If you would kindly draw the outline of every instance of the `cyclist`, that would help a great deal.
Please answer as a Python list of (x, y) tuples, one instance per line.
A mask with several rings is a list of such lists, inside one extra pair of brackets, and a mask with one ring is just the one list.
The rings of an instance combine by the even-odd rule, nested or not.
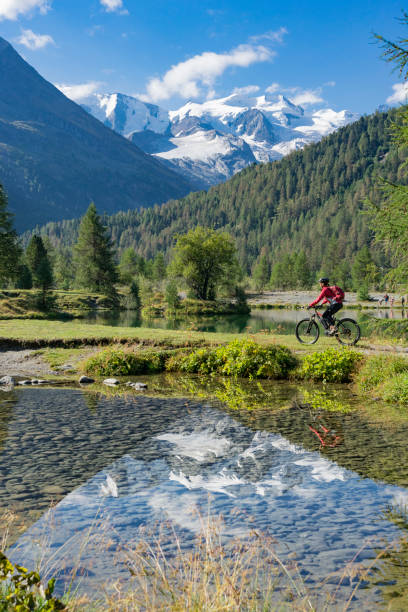
[(327, 335), (333, 335), (335, 331), (335, 323), (333, 315), (343, 307), (344, 293), (342, 289), (336, 285), (332, 286), (329, 286), (329, 279), (324, 277), (319, 279), (321, 290), (321, 292), (317, 299), (310, 303), (308, 307), (309, 308), (316, 306), (322, 299), (324, 304), (329, 303), (328, 307), (322, 315), (322, 321), (327, 331)]

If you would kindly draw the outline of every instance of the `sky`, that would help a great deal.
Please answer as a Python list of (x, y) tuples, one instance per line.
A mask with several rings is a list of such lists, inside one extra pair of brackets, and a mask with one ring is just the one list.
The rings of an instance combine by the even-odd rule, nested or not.
[(329, 1), (280, 0), (219, 0), (211, 2), (188, 0), (0, 0), (0, 34), (44, 77), (61, 88), (69, 97), (79, 102), (91, 93), (122, 93), (135, 96), (169, 109), (176, 109), (189, 100), (200, 102), (241, 90), (262, 93), (283, 93), (296, 103), (309, 108), (329, 107), (338, 110), (346, 109), (361, 114), (370, 113), (383, 104), (393, 105), (405, 102), (408, 90), (392, 67), (381, 59), (381, 50), (374, 40), (375, 31), (392, 40), (407, 38), (407, 28), (399, 22), (404, 6), (393, 0), (335, 0)]

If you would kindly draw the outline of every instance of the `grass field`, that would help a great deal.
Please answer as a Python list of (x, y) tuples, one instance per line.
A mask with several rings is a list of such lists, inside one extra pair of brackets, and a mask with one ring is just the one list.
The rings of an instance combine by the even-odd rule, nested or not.
[(215, 333), (184, 330), (169, 330), (87, 324), (79, 321), (63, 321), (29, 320), (11, 319), (13, 320), (0, 320), (0, 347), (5, 348), (14, 344), (20, 344), (27, 347), (60, 346), (97, 345), (118, 342), (138, 343), (153, 346), (167, 346), (171, 347), (217, 345), (229, 342), (237, 338), (246, 338), (250, 337), (262, 344), (269, 344), (278, 343), (300, 352), (312, 352), (333, 346), (338, 346), (335, 339), (322, 336), (316, 344), (311, 346), (301, 345), (293, 335), (284, 335), (261, 332), (254, 334)]

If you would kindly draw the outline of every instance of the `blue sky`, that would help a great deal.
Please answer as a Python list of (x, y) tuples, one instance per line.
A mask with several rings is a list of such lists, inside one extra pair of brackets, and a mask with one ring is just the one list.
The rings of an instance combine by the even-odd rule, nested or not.
[(372, 32), (378, 32), (392, 39), (408, 34), (398, 20), (404, 5), (393, 0), (306, 1), (302, 0), (269, 1), (219, 0), (215, 2), (171, 0), (0, 0), (0, 35), (10, 41), (29, 63), (51, 82), (64, 86), (67, 93), (77, 100), (90, 91), (116, 92), (139, 95), (166, 108), (178, 108), (188, 99), (202, 100), (227, 95), (237, 88), (257, 86), (261, 94), (267, 89), (284, 92), (291, 98), (310, 106), (330, 106), (336, 110), (345, 109), (360, 113), (370, 113), (392, 96), (391, 102), (405, 101), (405, 92), (397, 73), (393, 73), (390, 66), (381, 60), (379, 47), (373, 43)]

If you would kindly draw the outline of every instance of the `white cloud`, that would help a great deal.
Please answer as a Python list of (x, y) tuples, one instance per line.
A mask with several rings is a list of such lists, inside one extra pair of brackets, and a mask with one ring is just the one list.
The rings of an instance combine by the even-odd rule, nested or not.
[(97, 81), (91, 81), (81, 84), (74, 85), (62, 84), (55, 84), (56, 87), (66, 96), (75, 102), (79, 102), (92, 94), (97, 92), (101, 87), (105, 83)]
[(389, 104), (396, 104), (400, 103), (405, 104), (408, 102), (408, 81), (403, 83), (397, 83), (392, 86), (394, 93), (385, 100)]
[(259, 35), (253, 36), (250, 39), (251, 41), (256, 43), (262, 41), (260, 40), (265, 40), (281, 44), (285, 35), (288, 34), (288, 30), (284, 27), (280, 27), (278, 30), (274, 31), (271, 30)]
[(292, 102), (297, 105), (304, 106), (323, 103), (324, 99), (320, 96), (321, 92), (320, 88), (315, 90), (299, 90), (291, 99)]
[(49, 44), (55, 44), (54, 39), (50, 35), (44, 34), (35, 34), (31, 29), (23, 30), (21, 34), (16, 40), (18, 43), (23, 45), (32, 50), (37, 50), (42, 48)]
[(100, 0), (100, 3), (102, 7), (107, 11), (105, 12), (116, 12), (122, 15), (126, 15), (129, 14), (128, 10), (124, 8), (123, 4), (123, 0)]
[(251, 85), (244, 87), (240, 87), (234, 88), (233, 93), (232, 91), (233, 94), (250, 95), (258, 93), (260, 89), (260, 87), (255, 85)]
[[(311, 89), (305, 90), (299, 87), (284, 87), (276, 82), (271, 84), (266, 90), (267, 93), (277, 93), (286, 94), (295, 105), (305, 106), (324, 103), (325, 101), (321, 94), (323, 87), (319, 87), (312, 90)], [(329, 82), (323, 86), (334, 86), (335, 82)]]
[(275, 53), (263, 46), (242, 45), (225, 53), (205, 52), (171, 67), (162, 78), (151, 78), (147, 85), (147, 95), (142, 96), (144, 100), (156, 102), (167, 99), (174, 95), (180, 95), (186, 98), (199, 96), (202, 92), (202, 86), (211, 90), (216, 78), (220, 76), (230, 67), (247, 67), (256, 62), (261, 62), (270, 60), (274, 57)]
[(21, 15), (26, 14), (35, 9), (39, 10), (41, 14), (45, 14), (49, 9), (52, 0), (0, 0), (0, 21), (4, 19), (16, 20)]

